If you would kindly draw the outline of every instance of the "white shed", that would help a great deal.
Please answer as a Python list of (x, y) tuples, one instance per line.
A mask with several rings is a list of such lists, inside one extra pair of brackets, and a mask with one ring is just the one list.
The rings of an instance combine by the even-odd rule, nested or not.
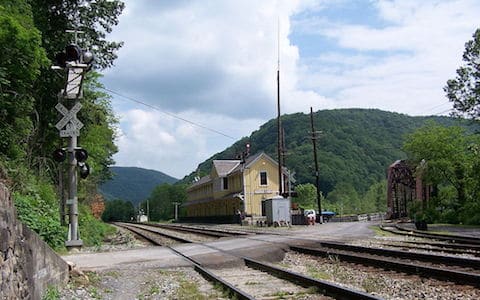
[(290, 203), (290, 199), (280, 196), (276, 196), (265, 200), (265, 212), (268, 225), (275, 224), (281, 225), (284, 224), (291, 224)]

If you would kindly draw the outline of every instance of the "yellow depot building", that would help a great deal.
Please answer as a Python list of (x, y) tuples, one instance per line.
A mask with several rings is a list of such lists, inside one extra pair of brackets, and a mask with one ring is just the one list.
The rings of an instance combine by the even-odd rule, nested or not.
[[(211, 219), (213, 222), (216, 219), (223, 221), (233, 220), (234, 216), (241, 212), (248, 216), (262, 216), (262, 201), (279, 194), (278, 163), (265, 153), (261, 152), (249, 157), (245, 161), (237, 160), (214, 160), (211, 173), (195, 182), (187, 189), (188, 201), (184, 204), (187, 212), (187, 219), (194, 218), (201, 220)], [(284, 167), (282, 182), (285, 192), (288, 187), (288, 171)]]

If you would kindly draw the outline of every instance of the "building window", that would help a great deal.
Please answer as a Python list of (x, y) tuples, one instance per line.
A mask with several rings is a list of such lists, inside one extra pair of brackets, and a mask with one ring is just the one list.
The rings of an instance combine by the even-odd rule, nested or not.
[(260, 185), (267, 185), (267, 172), (265, 171), (261, 171), (260, 174)]
[(223, 177), (222, 180), (222, 190), (228, 190), (228, 177)]

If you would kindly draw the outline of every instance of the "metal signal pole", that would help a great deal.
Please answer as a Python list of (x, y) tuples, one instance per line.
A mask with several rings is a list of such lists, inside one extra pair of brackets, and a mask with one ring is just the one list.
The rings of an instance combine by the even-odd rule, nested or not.
[(66, 73), (66, 81), (63, 88), (59, 94), (59, 101), (55, 107), (62, 116), (61, 120), (57, 122), (55, 126), (59, 131), (61, 138), (68, 138), (68, 144), (67, 148), (56, 149), (53, 154), (56, 161), (61, 162), (68, 158), (68, 198), (65, 203), (69, 206), (69, 228), (67, 241), (65, 242), (66, 248), (77, 248), (83, 246), (83, 241), (80, 239), (78, 217), (78, 198), (77, 194), (78, 176), (77, 168), (79, 168), (81, 178), (85, 178), (90, 174), (90, 169), (87, 163), (85, 162), (88, 157), (88, 153), (77, 145), (77, 139), (80, 134), (80, 129), (84, 126), (82, 122), (77, 119), (77, 114), (83, 106), (79, 100), (83, 98), (82, 86), (85, 74), (90, 70), (94, 55), (90, 52), (82, 49), (77, 45), (77, 34), (83, 32), (77, 31), (66, 31), (75, 33), (75, 43), (65, 47), (65, 51), (58, 53), (56, 57), (57, 65), (51, 68), (62, 70)]
[(313, 110), (311, 106), (310, 111), (311, 129), (313, 148), (314, 158), (315, 164), (316, 186), (317, 202), (319, 213), (319, 219), (320, 223), (323, 223), (322, 211), (321, 206), (320, 183), (319, 174), (319, 169), (317, 155), (316, 141), (317, 137), (316, 136), (317, 132), (315, 131), (313, 119)]

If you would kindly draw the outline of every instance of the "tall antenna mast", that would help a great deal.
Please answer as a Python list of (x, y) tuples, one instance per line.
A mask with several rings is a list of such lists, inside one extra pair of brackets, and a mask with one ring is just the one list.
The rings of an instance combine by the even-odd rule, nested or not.
[(280, 22), (278, 18), (277, 31), (277, 55), (278, 59), (277, 64), (277, 132), (278, 138), (277, 143), (278, 165), (278, 169), (279, 191), (279, 195), (282, 195), (283, 191), (282, 176), (283, 159), (282, 158), (282, 136), (281, 123), (280, 100), (280, 41), (279, 43), (280, 37)]

